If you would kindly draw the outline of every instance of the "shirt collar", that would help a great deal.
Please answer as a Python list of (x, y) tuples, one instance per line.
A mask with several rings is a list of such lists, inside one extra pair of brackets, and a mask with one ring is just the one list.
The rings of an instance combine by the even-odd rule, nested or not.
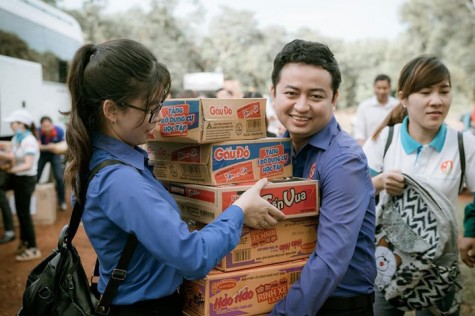
[(141, 148), (137, 146), (133, 148), (123, 142), (99, 132), (94, 132), (92, 136), (92, 143), (93, 147), (106, 151), (117, 159), (121, 161), (134, 167), (139, 170), (144, 170), (144, 163), (148, 158), (147, 152)]
[(310, 138), (308, 143), (314, 147), (319, 148), (325, 150), (329, 147), (332, 137), (332, 135), (336, 133), (339, 129), (338, 123), (337, 122), (334, 116), (332, 116), (330, 120), (321, 130), (316, 133)]
[[(423, 146), (423, 145), (418, 142), (411, 137), (408, 132), (408, 124), (409, 120), (407, 116), (403, 120), (401, 127), (401, 140), (403, 148), (406, 154), (410, 154), (414, 152)], [(447, 131), (447, 128), (445, 124), (442, 124), (438, 132), (434, 138), (434, 139), (428, 144), (438, 152), (441, 152), (444, 144)]]

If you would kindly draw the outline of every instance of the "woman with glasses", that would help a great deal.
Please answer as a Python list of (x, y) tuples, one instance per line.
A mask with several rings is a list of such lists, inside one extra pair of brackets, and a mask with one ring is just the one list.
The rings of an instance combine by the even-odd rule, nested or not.
[(178, 289), (184, 279), (202, 279), (240, 240), (243, 224), (254, 227), (275, 225), (285, 215), (259, 196), (260, 190), (267, 182), (263, 179), (247, 191), (213, 222), (199, 231), (190, 232), (185, 222), (180, 219), (180, 212), (174, 199), (154, 177), (148, 163), (147, 153), (138, 146), (146, 142), (150, 133), (158, 121), (161, 106), (170, 89), (170, 74), (148, 49), (135, 41), (122, 39), (105, 42), (97, 45), (87, 44), (80, 48), (73, 59), (68, 79), (68, 85), (72, 99), (69, 128), (67, 129), (70, 163), (66, 171), (66, 180), (74, 189), (75, 196), (82, 196), (81, 185), (87, 181), (88, 173), (103, 160), (119, 160), (124, 164), (108, 166), (99, 171), (89, 183), (82, 220), (87, 234), (97, 254), (100, 264), (99, 292), (103, 292), (113, 270), (116, 266), (129, 234), (134, 234), (139, 240), (127, 269), (127, 276), (118, 288), (109, 315), (182, 315), (181, 299)]

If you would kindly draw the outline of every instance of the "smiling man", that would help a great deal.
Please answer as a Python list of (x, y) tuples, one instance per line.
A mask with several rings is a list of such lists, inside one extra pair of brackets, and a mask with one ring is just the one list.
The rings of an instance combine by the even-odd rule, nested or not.
[(287, 130), (285, 136), (291, 137), (294, 148), (294, 176), (318, 180), (320, 189), (320, 214), (316, 250), (310, 256), (302, 272), (300, 279), (293, 284), (285, 298), (276, 304), (271, 315), (307, 315), (311, 316), (333, 315), (373, 315), (372, 304), (374, 299), (373, 288), (376, 271), (374, 255), (375, 208), (374, 201), (374, 192), (365, 156), (361, 148), (352, 137), (341, 129), (334, 116), (341, 76), (337, 62), (333, 54), (327, 46), (319, 43), (300, 40), (295, 40), (285, 45), (274, 61), (271, 92), (277, 116)]

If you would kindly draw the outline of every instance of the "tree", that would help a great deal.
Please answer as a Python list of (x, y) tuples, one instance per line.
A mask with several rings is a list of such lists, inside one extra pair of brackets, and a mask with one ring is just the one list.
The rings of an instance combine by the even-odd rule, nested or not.
[(405, 47), (412, 47), (414, 54), (427, 53), (437, 55), (445, 61), (451, 71), (456, 96), (463, 95), (458, 102), (467, 104), (469, 97), (475, 98), (475, 60), (474, 56), (475, 46), (475, 2), (471, 0), (455, 0), (451, 1), (439, 0), (411, 0), (403, 7), (402, 16), (403, 20), (409, 25)]

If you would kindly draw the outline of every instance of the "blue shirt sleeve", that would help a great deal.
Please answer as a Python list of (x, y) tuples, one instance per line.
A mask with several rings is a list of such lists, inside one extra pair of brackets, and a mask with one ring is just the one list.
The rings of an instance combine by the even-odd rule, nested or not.
[(65, 139), (65, 134), (63, 128), (60, 127), (55, 125), (56, 130), (57, 132), (57, 136), (58, 142), (64, 141)]
[[(239, 243), (244, 218), (242, 210), (236, 206), (232, 206), (222, 213), (219, 218), (199, 231), (190, 232), (186, 223), (181, 220), (178, 208), (170, 194), (155, 179), (148, 179), (131, 167), (121, 166), (112, 166), (102, 170), (90, 184), (86, 206), (92, 205), (105, 217), (94, 220), (94, 225), (99, 225), (94, 228), (98, 235), (102, 230), (102, 240), (108, 231), (112, 223), (127, 233), (132, 233), (136, 235), (141, 246), (145, 248), (149, 255), (164, 265), (173, 268), (186, 278), (193, 279), (203, 278), (221, 259)], [(113, 240), (104, 240), (102, 244), (96, 244), (99, 252), (121, 252), (123, 246), (114, 244)], [(115, 266), (115, 256), (111, 256), (110, 266)], [(91, 219), (85, 219), (85, 223), (92, 223)]]
[(360, 156), (349, 153), (342, 153), (332, 157), (331, 161), (319, 161), (317, 164), (320, 175), (319, 183), (321, 191), (321, 201), (316, 250), (309, 258), (299, 278), (290, 289), (286, 297), (275, 305), (271, 315), (289, 315), (302, 316), (307, 315), (314, 316), (328, 298), (334, 294), (335, 290), (345, 276), (354, 254), (358, 239), (369, 204), (369, 197), (372, 191), (371, 181), (365, 181), (369, 176), (367, 166)]

